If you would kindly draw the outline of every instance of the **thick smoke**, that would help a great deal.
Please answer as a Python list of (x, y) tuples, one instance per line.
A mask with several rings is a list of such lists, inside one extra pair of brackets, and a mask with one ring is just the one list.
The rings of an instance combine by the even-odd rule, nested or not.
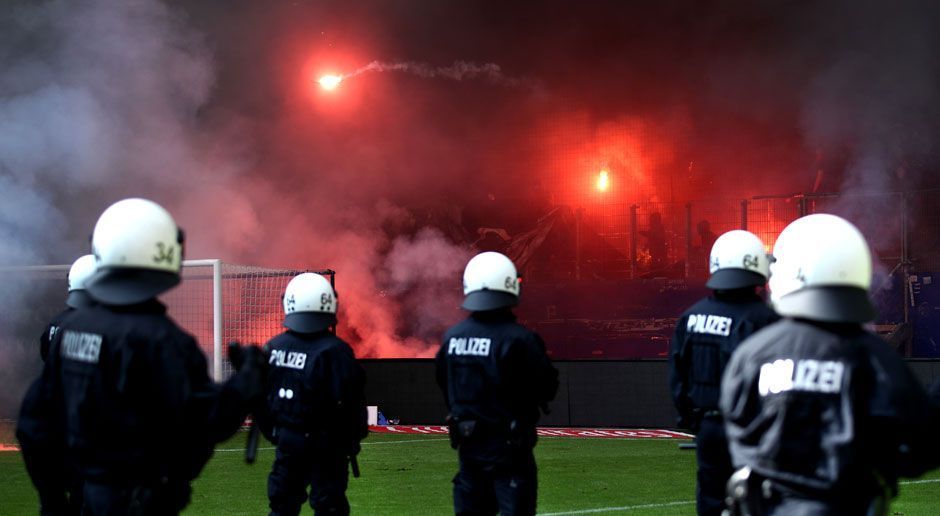
[[(88, 236), (98, 214), (110, 203), (127, 196), (149, 197), (167, 206), (187, 232), (188, 258), (214, 257), (263, 265), (337, 269), (344, 321), (340, 329), (352, 336), (361, 356), (428, 356), (435, 332), (456, 317), (458, 301), (442, 284), (459, 293), (459, 272), (470, 250), (452, 246), (439, 233), (419, 231), (413, 238), (386, 231), (402, 214), (394, 204), (350, 198), (312, 186), (331, 183), (329, 177), (312, 177), (306, 192), (266, 177), (266, 164), (254, 144), (256, 121), (228, 113), (210, 115), (215, 84), (215, 64), (206, 42), (181, 11), (156, 0), (82, 0), (16, 3), (0, 12), (0, 205), (0, 265), (68, 263), (88, 251)], [(25, 385), (39, 368), (36, 340), (49, 316), (65, 306), (34, 306), (43, 299), (32, 285), (18, 284), (7, 273), (0, 303), (0, 382), (6, 387), (0, 397), (0, 415), (14, 414)], [(421, 266), (405, 277), (391, 272), (399, 262), (414, 265), (412, 245), (426, 252), (434, 267)], [(434, 304), (428, 291), (441, 295)]]

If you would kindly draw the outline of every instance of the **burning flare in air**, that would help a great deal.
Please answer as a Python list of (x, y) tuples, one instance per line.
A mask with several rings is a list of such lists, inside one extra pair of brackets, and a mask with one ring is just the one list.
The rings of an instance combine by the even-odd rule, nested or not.
[(607, 191), (610, 185), (609, 174), (608, 170), (601, 170), (597, 178), (596, 187), (598, 191), (603, 192)]
[(339, 75), (322, 75), (317, 81), (322, 88), (328, 90), (333, 90), (337, 88), (343, 80), (343, 76)]

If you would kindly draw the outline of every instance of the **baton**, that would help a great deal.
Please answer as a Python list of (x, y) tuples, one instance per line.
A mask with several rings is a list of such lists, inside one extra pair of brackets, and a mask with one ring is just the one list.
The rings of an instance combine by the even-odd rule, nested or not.
[(256, 421), (253, 420), (250, 428), (249, 429), (245, 450), (245, 462), (248, 464), (253, 464), (256, 460), (260, 431)]

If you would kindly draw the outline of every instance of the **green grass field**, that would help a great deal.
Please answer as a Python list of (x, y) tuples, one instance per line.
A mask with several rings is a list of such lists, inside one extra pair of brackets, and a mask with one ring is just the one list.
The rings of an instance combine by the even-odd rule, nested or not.
[[(654, 440), (541, 438), (536, 450), (540, 478), (539, 512), (552, 514), (694, 514), (694, 452), (679, 450), (675, 440)], [(364, 443), (360, 459), (362, 479), (351, 479), (348, 495), (354, 514), (452, 514), (450, 481), (456, 471), (456, 456), (443, 436), (372, 434)], [(258, 515), (267, 513), (266, 479), (275, 453), (268, 443), (263, 443), (256, 463), (249, 467), (243, 460), (244, 433), (218, 447), (215, 455), (193, 487), (193, 501), (184, 514), (198, 515)], [(37, 514), (37, 498), (17, 452), (0, 452), (0, 515)], [(940, 512), (940, 471), (935, 471), (919, 480), (901, 485), (901, 495), (892, 505), (893, 514), (934, 516)], [(304, 514), (313, 513), (306, 506)]]

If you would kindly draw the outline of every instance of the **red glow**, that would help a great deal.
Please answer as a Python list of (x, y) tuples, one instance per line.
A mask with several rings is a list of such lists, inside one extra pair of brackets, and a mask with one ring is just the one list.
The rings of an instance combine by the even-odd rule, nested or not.
[[(672, 127), (682, 125), (666, 120), (626, 117), (598, 124), (584, 113), (574, 113), (558, 116), (546, 121), (539, 132), (538, 148), (542, 149), (540, 169), (544, 170), (543, 182), (551, 193), (553, 204), (584, 208), (590, 212), (598, 207), (598, 194), (605, 194), (603, 204), (668, 201), (679, 196), (674, 194), (681, 182), (671, 180), (675, 174), (677, 153), (673, 142), (682, 135)], [(612, 184), (616, 173), (617, 185)], [(592, 171), (586, 178), (585, 171)], [(607, 173), (605, 181), (603, 172)]]

